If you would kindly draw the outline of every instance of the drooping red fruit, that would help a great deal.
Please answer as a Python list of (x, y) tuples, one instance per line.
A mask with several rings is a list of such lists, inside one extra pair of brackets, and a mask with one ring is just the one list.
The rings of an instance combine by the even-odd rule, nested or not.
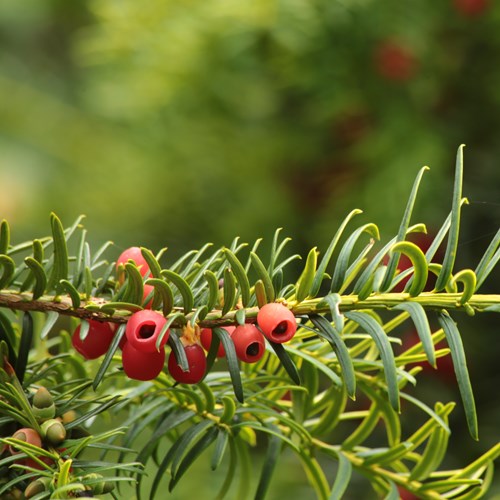
[(107, 352), (114, 336), (114, 331), (108, 322), (102, 322), (95, 320), (88, 320), (90, 326), (87, 334), (84, 340), (81, 340), (80, 336), (81, 324), (76, 328), (72, 336), (72, 345), (81, 355), (87, 359), (95, 359), (101, 356)]
[[(146, 352), (153, 353), (158, 351), (156, 344), (160, 334), (167, 321), (163, 315), (155, 311), (145, 309), (136, 312), (131, 316), (127, 323), (125, 334), (128, 342), (136, 349), (142, 352)], [(167, 330), (163, 336), (159, 347), (161, 350), (169, 338), (169, 330)]]
[(266, 337), (273, 342), (278, 343), (283, 343), (289, 341), (295, 334), (297, 326), (294, 314), (286, 307), (280, 303), (268, 303), (259, 310), (257, 317), (257, 321), (258, 325)]
[(120, 283), (123, 283), (125, 279), (125, 274), (121, 268), (124, 265), (130, 260), (134, 261), (134, 262), (139, 269), (141, 276), (145, 276), (149, 272), (149, 267), (146, 261), (142, 255), (141, 251), (139, 247), (130, 247), (121, 253), (116, 262), (116, 269), (118, 274), (117, 278)]
[[(200, 335), (200, 341), (205, 350), (209, 351), (212, 340), (213, 332), (212, 334), (212, 329), (208, 328), (202, 328)], [(216, 356), (219, 357), (225, 357), (225, 351), (221, 341), (219, 345)], [(232, 326), (221, 327), (225, 329), (231, 336), (234, 331), (236, 327)]]
[(124, 345), (122, 351), (122, 361), (124, 372), (129, 378), (137, 380), (146, 381), (156, 378), (161, 372), (163, 368), (165, 360), (165, 352), (162, 347), (159, 352), (145, 352), (135, 349), (128, 340)]
[(405, 82), (411, 80), (415, 75), (417, 71), (418, 63), (414, 53), (408, 48), (392, 40), (387, 40), (382, 42), (375, 48), (374, 55), (374, 60), (375, 68), (380, 75), (385, 79), (397, 82)]
[(189, 384), (195, 384), (202, 380), (206, 371), (206, 359), (204, 349), (198, 344), (191, 344), (184, 347), (188, 363), (189, 369), (188, 371), (184, 372), (178, 363), (175, 357), (174, 351), (171, 351), (168, 361), (168, 369), (171, 375), (177, 382)]
[(237, 357), (242, 361), (248, 363), (254, 363), (261, 359), (265, 352), (265, 341), (262, 334), (254, 324), (246, 324), (244, 325), (240, 325), (236, 327), (232, 335), (232, 339), (234, 343)]

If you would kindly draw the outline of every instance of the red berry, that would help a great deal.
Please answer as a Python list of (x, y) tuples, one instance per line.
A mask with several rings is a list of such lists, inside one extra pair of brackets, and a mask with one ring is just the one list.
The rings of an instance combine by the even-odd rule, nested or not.
[(142, 255), (141, 251), (139, 247), (130, 247), (120, 254), (116, 262), (116, 267), (118, 274), (118, 282), (123, 283), (125, 279), (124, 272), (120, 270), (120, 265), (124, 265), (130, 260), (134, 261), (134, 262), (139, 269), (140, 273), (143, 277), (148, 273), (149, 267), (146, 261)]
[(162, 347), (160, 351), (150, 352), (145, 352), (135, 349), (128, 340), (123, 346), (122, 355), (122, 362), (125, 374), (132, 379), (144, 381), (151, 380), (157, 377), (161, 372), (163, 368), (165, 360), (165, 352)]
[(280, 303), (270, 303), (263, 306), (259, 311), (257, 317), (257, 321), (258, 325), (266, 337), (273, 342), (278, 343), (283, 343), (289, 341), (295, 334), (297, 327), (294, 314), (286, 307)]
[(265, 342), (262, 334), (255, 325), (251, 324), (237, 326), (232, 335), (232, 339), (234, 343), (237, 357), (242, 361), (248, 363), (254, 363), (261, 359), (265, 352)]
[(481, 15), (489, 6), (489, 0), (454, 0), (453, 2), (456, 10), (467, 17), (471, 17)]
[[(30, 428), (21, 428), (14, 433), (12, 437), (16, 439), (20, 440), (37, 447), (42, 448), (42, 441), (40, 435), (34, 429)], [(9, 445), (9, 450), (12, 455), (21, 453), (21, 451), (15, 447)]]
[(194, 384), (200, 381), (204, 377), (206, 370), (206, 358), (203, 348), (198, 344), (192, 344), (185, 346), (185, 350), (189, 368), (185, 373), (178, 364), (173, 351), (171, 351), (168, 361), (168, 369), (171, 375), (177, 382), (189, 384)]
[[(208, 328), (202, 328), (200, 335), (200, 341), (205, 350), (209, 351), (212, 340), (212, 329)], [(225, 351), (221, 341), (219, 345), (216, 356), (219, 357), (225, 357)], [(228, 327), (223, 327), (231, 336), (236, 327), (233, 326), (226, 326)]]
[(374, 60), (376, 69), (380, 75), (388, 80), (399, 82), (404, 82), (409, 80), (415, 76), (418, 64), (414, 54), (407, 48), (393, 41), (384, 41), (377, 46), (374, 53)]
[(114, 336), (114, 332), (109, 323), (95, 320), (88, 320), (90, 326), (87, 335), (84, 340), (80, 339), (81, 324), (76, 328), (72, 336), (72, 345), (79, 353), (87, 359), (95, 359), (101, 356), (107, 352)]
[[(134, 348), (142, 352), (154, 353), (158, 351), (156, 343), (161, 332), (167, 321), (163, 315), (157, 312), (149, 310), (143, 310), (133, 313), (127, 323), (125, 334), (127, 338), (127, 342), (131, 344)], [(167, 330), (163, 336), (160, 346), (161, 350), (169, 338), (169, 330)]]

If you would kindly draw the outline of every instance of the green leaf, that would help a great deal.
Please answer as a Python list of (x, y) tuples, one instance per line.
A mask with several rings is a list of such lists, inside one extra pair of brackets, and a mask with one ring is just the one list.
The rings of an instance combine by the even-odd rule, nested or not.
[[(152, 483), (150, 494), (150, 499), (153, 500), (156, 495), (160, 482), (168, 467), (175, 460), (177, 464), (184, 456), (188, 447), (194, 440), (199, 439), (208, 428), (215, 424), (209, 420), (202, 420), (185, 431), (171, 447), (158, 467)], [(174, 466), (173, 468), (173, 473), (175, 474)]]
[(61, 288), (70, 296), (72, 303), (72, 307), (77, 310), (80, 306), (81, 300), (80, 295), (78, 291), (72, 283), (67, 280), (61, 280), (60, 282)]
[(127, 284), (125, 292), (121, 300), (124, 302), (141, 305), (143, 301), (144, 291), (143, 279), (139, 269), (135, 263), (130, 261), (124, 265), (125, 271), (127, 275)]
[(278, 240), (280, 232), (284, 228), (278, 228), (274, 234), (272, 243), (271, 248), (270, 263), (268, 269), (269, 275), (273, 275), (276, 267), (276, 263), (278, 259), (281, 252), (289, 241), (292, 239), (288, 237), (281, 242), (278, 247)]
[(193, 308), (194, 302), (194, 298), (192, 292), (188, 283), (178, 274), (170, 270), (164, 270), (160, 272), (165, 278), (173, 283), (177, 288), (182, 296), (183, 302), (184, 314), (190, 313)]
[(446, 453), (450, 433), (446, 432), (442, 427), (436, 425), (428, 441), (425, 449), (420, 459), (412, 470), (410, 476), (410, 480), (416, 480), (421, 481), (427, 479), (440, 465)]
[(446, 286), (451, 276), (455, 260), (458, 243), (461, 209), (463, 170), (463, 152), (464, 144), (458, 148), (456, 161), (454, 187), (453, 192), (450, 229), (448, 236), (448, 240), (441, 271), (437, 279), (435, 287), (437, 291), (443, 290)]
[(107, 353), (106, 353), (102, 362), (94, 379), (92, 386), (95, 391), (103, 378), (109, 366), (123, 336), (125, 335), (126, 323), (122, 323), (116, 331)]
[(58, 319), (59, 318), (59, 314), (57, 312), (53, 311), (49, 311), (46, 315), (46, 319), (43, 325), (42, 329), (40, 333), (40, 337), (41, 339), (45, 339)]
[(31, 272), (35, 279), (35, 285), (33, 289), (33, 299), (35, 300), (42, 296), (47, 286), (47, 276), (45, 272), (44, 267), (38, 261), (31, 257), (25, 257), (25, 263), (31, 271)]
[(384, 466), (401, 459), (410, 451), (414, 449), (413, 443), (406, 441), (398, 444), (390, 448), (381, 451), (377, 450), (370, 450), (367, 452), (359, 452), (357, 455), (364, 458), (364, 465), (368, 466), (376, 464)]
[(154, 309), (162, 303), (162, 312), (164, 316), (168, 316), (172, 310), (174, 305), (174, 296), (172, 290), (170, 286), (167, 282), (162, 279), (154, 278), (150, 278), (145, 281), (145, 284), (154, 286), (155, 290), (155, 294), (159, 297), (159, 302), (157, 305), (154, 301), (152, 308)]
[(301, 450), (299, 456), (301, 460), (307, 476), (310, 483), (314, 488), (318, 500), (325, 500), (329, 497), (330, 489), (323, 471), (317, 460), (309, 455), (305, 450)]
[(323, 303), (324, 304), (329, 306), (333, 321), (337, 332), (341, 333), (344, 328), (344, 322), (345, 318), (340, 312), (339, 307), (342, 301), (342, 297), (336, 293), (331, 293), (327, 295), (318, 303), (317, 308), (323, 307)]
[(279, 359), (283, 367), (295, 384), (300, 385), (301, 383), (300, 377), (299, 373), (295, 364), (288, 354), (286, 349), (282, 344), (269, 341), (269, 343), (275, 352)]
[(386, 334), (378, 322), (368, 314), (361, 312), (350, 311), (345, 314), (349, 319), (357, 323), (372, 337), (379, 351), (383, 363), (386, 380), (389, 399), (392, 407), (398, 412), (400, 411), (399, 392), (396, 366), (393, 352)]
[(224, 348), (229, 372), (235, 395), (240, 404), (244, 402), (243, 386), (242, 385), (238, 359), (236, 355), (234, 344), (228, 332), (224, 329), (216, 327), (211, 331), (218, 336)]
[(236, 410), (236, 405), (233, 398), (227, 396), (223, 396), (222, 399), (223, 407), (224, 407), (222, 415), (220, 417), (220, 422), (224, 424), (229, 424), (233, 418)]
[(465, 354), (459, 331), (455, 323), (446, 311), (443, 311), (438, 314), (438, 320), (444, 331), (447, 342), (450, 348), (454, 368), (464, 408), (469, 431), (474, 440), (478, 440), (478, 430), (477, 417), (474, 397), (468, 372)]
[[(396, 242), (397, 238), (394, 237), (374, 256), (354, 285), (353, 293), (361, 296), (361, 291), (364, 290), (371, 279), (373, 280), (373, 276), (380, 263), (387, 254), (389, 250)], [(417, 224), (412, 226), (408, 229), (407, 234), (412, 232), (425, 231), (425, 226), (422, 224)], [(365, 295), (368, 296), (371, 290)]]
[(400, 310), (405, 311), (410, 314), (410, 316), (413, 322), (425, 353), (430, 364), (434, 367), (436, 367), (435, 351), (428, 319), (425, 311), (422, 305), (416, 302), (404, 302), (392, 308), (394, 310)]
[[(34, 284), (38, 294), (35, 298), (37, 298), (42, 295), (45, 289), (47, 281), (47, 277), (43, 267), (43, 263), (44, 253), (43, 246), (40, 240), (36, 239), (32, 242), (33, 250), (33, 258), (29, 258), (37, 261), (40, 266), (36, 266), (43, 275), (43, 288), (38, 283)], [(25, 291), (31, 288), (33, 280), (35, 279), (35, 273), (31, 270), (30, 266), (27, 267), (30, 268), (30, 272), (20, 287), (21, 292)], [(26, 264), (26, 258), (25, 261)]]
[(360, 236), (365, 232), (371, 235), (374, 239), (379, 240), (380, 237), (378, 227), (374, 224), (370, 223), (362, 226), (355, 230), (349, 237), (342, 248), (342, 249), (337, 260), (331, 284), (331, 292), (338, 292), (343, 285), (351, 254), (356, 243)]
[(2, 289), (9, 285), (12, 280), (14, 276), (15, 268), (15, 264), (12, 258), (6, 255), (0, 255), (0, 266), (4, 269), (0, 278), (0, 289)]
[[(414, 182), (410, 196), (408, 200), (402, 220), (397, 234), (396, 243), (401, 242), (405, 239), (418, 191), (420, 183), (424, 173), (430, 169), (426, 165), (420, 169)], [(385, 275), (380, 287), (381, 292), (388, 290), (395, 275), (399, 261), (399, 255), (392, 253), (390, 257)]]
[(299, 279), (296, 286), (297, 290), (296, 295), (296, 299), (299, 303), (306, 299), (310, 294), (316, 270), (317, 260), (317, 250), (314, 246), (310, 251), (306, 260), (306, 263)]
[(398, 252), (405, 254), (411, 261), (413, 266), (413, 280), (409, 286), (408, 291), (411, 297), (417, 297), (424, 289), (427, 281), (428, 273), (428, 267), (425, 255), (419, 247), (411, 242), (405, 241), (401, 241), (396, 243), (391, 247), (390, 254), (393, 255), (393, 253)]
[(337, 451), (336, 454), (339, 464), (337, 472), (334, 483), (329, 496), (329, 500), (338, 500), (342, 499), (345, 492), (350, 481), (352, 473), (352, 467), (351, 463), (341, 451)]
[(477, 276), (476, 291), (477, 291), (483, 283), (487, 277), (496, 265), (500, 259), (500, 249), (498, 248), (500, 244), (500, 230), (498, 230), (488, 247), (475, 270), (476, 278)]
[(250, 255), (251, 263), (253, 267), (256, 272), (259, 279), (262, 283), (264, 287), (265, 295), (267, 302), (274, 302), (275, 298), (275, 290), (270, 275), (266, 269), (264, 265), (258, 255), (251, 251)]
[(222, 316), (224, 316), (231, 310), (232, 310), (236, 303), (237, 297), (236, 281), (233, 272), (228, 268), (224, 268), (224, 278), (223, 293), (224, 303), (222, 309)]
[(217, 276), (210, 270), (206, 270), (204, 273), (204, 276), (208, 284), (208, 294), (207, 307), (209, 311), (212, 311), (218, 303), (219, 297), (219, 289)]
[(292, 346), (288, 345), (286, 351), (306, 361), (310, 364), (314, 366), (316, 370), (320, 371), (324, 374), (331, 380), (333, 384), (339, 387), (343, 384), (340, 378), (336, 373), (320, 360), (314, 356), (306, 353), (304, 350), (296, 349)]
[(217, 436), (216, 444), (211, 460), (211, 468), (214, 472), (219, 466), (222, 461), (225, 451), (226, 451), (229, 438), (228, 432), (224, 428), (219, 428)]
[(0, 341), (4, 341), (7, 345), (8, 351), (8, 358), (11, 364), (15, 365), (17, 361), (17, 356), (16, 352), (17, 348), (17, 342), (18, 336), (13, 327), (11, 322), (4, 312), (0, 311)]
[(319, 292), (321, 285), (326, 273), (326, 270), (338, 243), (348, 223), (354, 216), (362, 213), (362, 210), (356, 209), (349, 213), (340, 226), (322, 258), (314, 277), (313, 284), (311, 288), (310, 295), (311, 297), (315, 297)]
[(474, 272), (470, 269), (463, 269), (453, 276), (450, 281), (450, 286), (454, 287), (458, 281), (463, 284), (463, 289), (462, 294), (459, 300), (459, 304), (464, 305), (470, 300), (474, 293), (476, 289), (476, 276)]
[(19, 347), (15, 368), (16, 375), (20, 383), (22, 384), (24, 377), (28, 361), (29, 352), (31, 348), (33, 339), (33, 320), (29, 312), (25, 312), (23, 316), (21, 337)]
[(400, 497), (399, 492), (396, 485), (393, 481), (389, 480), (389, 491), (387, 495), (385, 496), (384, 500), (400, 500)]
[(345, 409), (347, 401), (347, 393), (344, 385), (339, 387), (332, 384), (327, 390), (322, 398), (327, 402), (327, 405), (322, 412), (320, 417), (311, 429), (311, 433), (316, 436), (319, 435), (328, 435), (336, 426), (342, 413)]
[(68, 252), (64, 230), (60, 219), (53, 213), (51, 213), (50, 222), (51, 222), (52, 234), (54, 246), (53, 265), (50, 277), (48, 282), (47, 289), (51, 290), (55, 288), (57, 293), (59, 293), (59, 283), (61, 279), (68, 279), (68, 269), (69, 265), (68, 256)]
[(343, 377), (349, 397), (355, 400), (356, 384), (356, 379), (353, 364), (348, 350), (341, 336), (328, 320), (322, 316), (318, 315), (310, 315), (309, 317), (313, 324), (331, 345), (336, 355), (342, 370)]
[(148, 249), (144, 247), (139, 247), (142, 255), (146, 261), (150, 270), (152, 278), (157, 279), (161, 279), (162, 275), (161, 274), (162, 269), (158, 261), (152, 252)]
[(249, 281), (247, 275), (243, 266), (235, 254), (225, 247), (223, 251), (231, 267), (231, 269), (234, 274), (239, 285), (241, 295), (242, 305), (246, 307), (250, 299), (250, 286)]
[(268, 300), (266, 292), (265, 286), (262, 280), (257, 280), (254, 286), (254, 290), (257, 304), (259, 308), (261, 308), (268, 303)]
[[(271, 482), (272, 476), (276, 467), (282, 448), (282, 440), (274, 436), (270, 436), (268, 442), (266, 454), (262, 466), (261, 473), (255, 496), (255, 500), (261, 500), (265, 498)], [(275, 427), (276, 432), (280, 430)]]
[(10, 244), (10, 230), (9, 225), (7, 220), (3, 219), (0, 224), (0, 255), (3, 254), (7, 254), (8, 249)]
[(184, 347), (179, 337), (175, 333), (171, 333), (167, 341), (173, 352), (177, 363), (181, 368), (184, 372), (189, 371), (189, 366), (187, 358)]

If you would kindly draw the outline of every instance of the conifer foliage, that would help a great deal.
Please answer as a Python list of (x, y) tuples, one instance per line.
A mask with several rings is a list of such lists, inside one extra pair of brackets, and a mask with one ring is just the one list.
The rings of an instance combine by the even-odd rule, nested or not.
[[(500, 229), (474, 268), (455, 270), (461, 211), (466, 200), (462, 195), (463, 146), (458, 149), (451, 211), (426, 251), (406, 239), (409, 233), (425, 232), (425, 224), (411, 222), (418, 189), (427, 167), (422, 168), (415, 179), (397, 235), (380, 245), (378, 226), (369, 222), (352, 229), (360, 210), (349, 213), (325, 250), (314, 248), (302, 259), (299, 276), (290, 276), (290, 264), (302, 256), (287, 254), (287, 241), (277, 229), (272, 240), (270, 256), (259, 252), (260, 239), (250, 245), (235, 238), (228, 247), (213, 249), (210, 243), (170, 264), (165, 249), (156, 254), (138, 246), (114, 259), (110, 242), (94, 251), (87, 241), (81, 218), (66, 229), (55, 214), (50, 215), (51, 236), (12, 244), (7, 220), (0, 225), (0, 496), (4, 498), (67, 498), (111, 495), (120, 499), (122, 489), (133, 484), (137, 498), (158, 498), (161, 484), (173, 490), (200, 457), (209, 461), (211, 469), (224, 471), (217, 498), (264, 498), (272, 485), (272, 477), (284, 452), (295, 455), (318, 499), (338, 499), (348, 494), (352, 478), (363, 475), (380, 498), (398, 498), (403, 491), (425, 499), (470, 499), (484, 497), (493, 479), (493, 463), (500, 453), (498, 444), (461, 469), (440, 470), (450, 439), (449, 416), (457, 404), (452, 401), (426, 401), (419, 398), (417, 382), (422, 360), (435, 367), (439, 358), (451, 353), (464, 417), (472, 439), (479, 439), (476, 408), (460, 333), (456, 321), (461, 314), (499, 314), (500, 295), (480, 294), (480, 288), (500, 259)], [(420, 342), (401, 350), (398, 326), (412, 322)], [(422, 414), (422, 424), (410, 429), (404, 417), (410, 405)], [(258, 470), (254, 470), (250, 456), (256, 446), (264, 455)], [(412, 264), (401, 272), (398, 263), (403, 254)], [(435, 289), (427, 291), (428, 275), (436, 276)], [(434, 260), (440, 246), (445, 247), (442, 263)], [(447, 348), (435, 348), (444, 338)]]

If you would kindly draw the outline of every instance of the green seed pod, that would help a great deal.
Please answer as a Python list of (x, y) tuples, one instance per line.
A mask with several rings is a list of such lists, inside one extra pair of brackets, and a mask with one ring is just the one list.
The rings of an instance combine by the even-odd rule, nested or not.
[(24, 492), (25, 497), (29, 499), (42, 492), (48, 491), (50, 483), (50, 478), (38, 478), (27, 486)]
[(58, 420), (54, 419), (50, 419), (43, 422), (41, 427), (42, 433), (45, 440), (51, 445), (56, 446), (60, 444), (65, 440), (66, 436), (66, 430), (63, 424)]
[(99, 482), (94, 483), (90, 486), (94, 495), (100, 495), (103, 493), (105, 484), (103, 476), (100, 474), (95, 473), (91, 473), (84, 476), (84, 479), (95, 480), (99, 480)]
[(51, 393), (44, 387), (40, 387), (35, 394), (33, 398), (33, 413), (38, 422), (42, 422), (46, 420), (54, 418), (56, 412), (56, 408)]

